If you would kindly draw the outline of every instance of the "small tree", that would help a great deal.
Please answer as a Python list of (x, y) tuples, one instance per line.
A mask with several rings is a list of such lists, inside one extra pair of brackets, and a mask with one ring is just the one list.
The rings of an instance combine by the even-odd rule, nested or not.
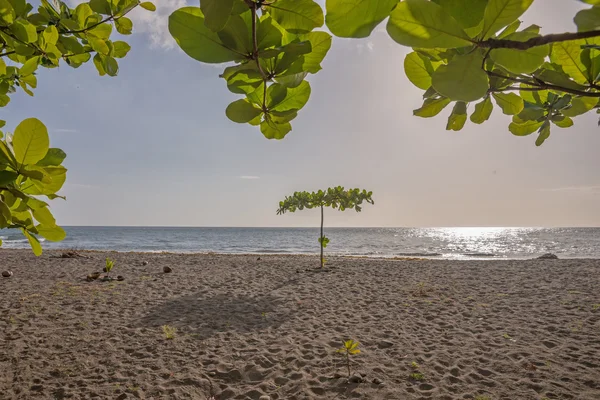
[(320, 259), (321, 267), (324, 267), (324, 262), (323, 251), (329, 242), (328, 238), (324, 236), (323, 232), (324, 216), (324, 207), (330, 207), (344, 211), (347, 209), (354, 209), (357, 213), (362, 210), (361, 204), (364, 202), (374, 204), (372, 197), (372, 192), (356, 188), (347, 190), (340, 186), (333, 188), (329, 188), (325, 191), (321, 190), (317, 192), (296, 192), (291, 196), (286, 196), (284, 200), (279, 203), (278, 215), (299, 210), (316, 208), (320, 208), (321, 214), (320, 236), (318, 240), (320, 245)]

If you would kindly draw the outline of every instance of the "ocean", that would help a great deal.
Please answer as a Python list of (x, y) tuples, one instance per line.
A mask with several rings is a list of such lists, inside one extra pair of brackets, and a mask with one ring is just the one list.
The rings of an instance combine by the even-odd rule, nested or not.
[[(449, 259), (522, 259), (536, 257), (546, 253), (553, 253), (562, 258), (600, 258), (600, 228), (325, 228), (325, 234), (331, 241), (325, 250), (328, 255), (349, 255), (375, 257), (419, 257)], [(68, 236), (64, 241), (56, 243), (42, 241), (43, 249), (77, 249), (153, 252), (171, 252), (184, 253), (199, 252), (269, 254), (317, 254), (319, 250), (318, 238), (319, 232), (317, 228), (252, 228), (136, 227), (65, 227)], [(2, 248), (28, 248), (27, 240), (17, 231), (1, 230)]]

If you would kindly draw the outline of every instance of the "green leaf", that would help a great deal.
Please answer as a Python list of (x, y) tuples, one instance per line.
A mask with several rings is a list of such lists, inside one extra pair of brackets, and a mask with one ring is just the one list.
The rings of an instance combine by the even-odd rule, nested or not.
[(90, 7), (94, 12), (102, 14), (110, 15), (111, 13), (111, 7), (108, 1), (106, 0), (90, 0), (89, 3)]
[(552, 51), (550, 58), (552, 62), (561, 66), (564, 72), (572, 78), (576, 83), (585, 84), (588, 80), (586, 68), (581, 60), (581, 55), (582, 51), (581, 46), (587, 43), (583, 40), (574, 40), (554, 43), (552, 47)]
[(241, 99), (230, 103), (226, 110), (226, 114), (228, 118), (234, 122), (239, 123), (246, 123), (252, 120), (262, 114), (262, 110), (258, 108), (251, 104), (247, 99)]
[(106, 72), (104, 68), (104, 58), (105, 57), (98, 53), (93, 57), (93, 62), (95, 66), (98, 71), (100, 76), (102, 76), (106, 75)]
[(25, 20), (20, 19), (11, 24), (11, 29), (15, 36), (21, 41), (25, 43), (33, 43), (37, 41), (38, 35), (37, 37), (36, 27), (32, 24)]
[(32, 195), (47, 195), (54, 194), (59, 191), (62, 187), (66, 179), (66, 175), (67, 169), (61, 166), (49, 166), (44, 168), (44, 170), (52, 179), (51, 183), (44, 183), (36, 181), (31, 181), (33, 185), (23, 189), (24, 193)]
[[(536, 104), (542, 106), (548, 99), (548, 91), (546, 90), (531, 91), (525, 90), (521, 90), (519, 93), (522, 99), (532, 104)], [(528, 88), (529, 86), (525, 84), (521, 84), (520, 87), (524, 88)]]
[(58, 148), (49, 148), (44, 158), (37, 162), (36, 165), (41, 166), (59, 166), (63, 162), (66, 157), (66, 153), (62, 150)]
[[(492, 60), (514, 74), (528, 74), (533, 72), (541, 66), (548, 55), (550, 49), (549, 45), (542, 45), (525, 50), (507, 49), (494, 49), (490, 54)], [(514, 41), (523, 42), (540, 35), (532, 32), (523, 32), (523, 31), (509, 35), (504, 39)]]
[(453, 48), (465, 46), (472, 44), (469, 37), (460, 26), (457, 21), (440, 6), (427, 0), (405, 0), (398, 4), (390, 16), (387, 26), (387, 30), (392, 39), (404, 46), (428, 48)]
[(51, 25), (50, 25), (43, 31), (42, 36), (47, 44), (56, 44), (58, 40), (59, 36), (58, 31), (55, 26)]
[(39, 223), (43, 225), (54, 226), (56, 225), (56, 221), (54, 217), (50, 211), (48, 207), (40, 207), (42, 208), (38, 208), (34, 209), (32, 213), (34, 217)]
[(324, 18), (323, 11), (319, 5), (312, 0), (279, 0), (268, 5), (267, 9), (273, 19), (287, 31), (293, 33), (303, 33), (312, 31), (315, 28), (322, 26), (324, 23)]
[(7, 71), (6, 68), (6, 64), (2, 58), (0, 58), (0, 75), (5, 75)]
[(5, 0), (0, 0), (0, 20), (1, 20), (6, 24), (4, 25), (8, 25), (12, 24), (16, 16), (15, 10), (14, 9), (9, 1)]
[(482, 67), (483, 57), (479, 51), (473, 51), (468, 54), (455, 56), (448, 64), (439, 66), (432, 76), (432, 85), (436, 91), (444, 96), (454, 100), (469, 102), (479, 99), (485, 96), (489, 87), (489, 82), (488, 75), (483, 71)]
[(218, 32), (224, 28), (232, 12), (234, 0), (201, 0), (200, 4), (200, 8), (205, 17), (204, 25), (214, 32)]
[(18, 162), (23, 165), (34, 164), (44, 158), (48, 151), (49, 147), (49, 138), (47, 130), (44, 124), (36, 118), (30, 118), (24, 120), (16, 127), (13, 138), (13, 147), (15, 156)]
[(129, 18), (125, 17), (121, 17), (115, 20), (115, 24), (116, 30), (120, 33), (124, 35), (128, 35), (132, 33), (133, 25), (132, 21)]
[(465, 102), (459, 101), (455, 105), (448, 119), (446, 130), (452, 130), (457, 131), (461, 130), (464, 126), (467, 119), (467, 107)]
[(514, 122), (510, 123), (509, 128), (510, 132), (517, 136), (525, 136), (529, 135), (539, 129), (543, 122), (533, 121), (527, 121), (521, 124), (518, 124)]
[(28, 240), (31, 247), (33, 251), (36, 256), (40, 256), (42, 253), (42, 248), (37, 238), (31, 234), (25, 229), (21, 227), (21, 230), (24, 235)]
[(39, 234), (46, 239), (50, 241), (56, 242), (64, 240), (66, 236), (66, 232), (60, 227), (55, 225), (53, 226), (38, 225), (36, 228)]
[(389, 16), (393, 8), (398, 4), (398, 0), (326, 0), (326, 7), (327, 11), (326, 20), (327, 28), (337, 37), (360, 38), (368, 37), (372, 32), (383, 20)]
[(259, 51), (271, 47), (277, 47), (282, 45), (282, 41), (283, 35), (281, 29), (277, 26), (275, 26), (272, 18), (268, 14), (264, 14), (259, 20), (257, 26), (257, 44)]
[(280, 124), (274, 122), (269, 120), (265, 119), (266, 120), (260, 123), (260, 127), (262, 134), (268, 139), (278, 139), (278, 140), (282, 139), (290, 132), (292, 128), (290, 123), (288, 122)]
[(140, 7), (141, 7), (147, 10), (152, 12), (156, 11), (156, 6), (151, 2), (142, 2), (141, 4), (140, 2)]
[(592, 31), (600, 27), (600, 7), (595, 6), (589, 9), (582, 10), (578, 12), (575, 16), (574, 21), (577, 26), (579, 32)]
[(450, 99), (442, 97), (443, 98), (438, 98), (434, 99), (430, 98), (426, 99), (422, 107), (413, 111), (413, 115), (425, 118), (433, 117), (439, 114), (451, 101)]
[(475, 105), (475, 111), (471, 114), (470, 119), (473, 123), (480, 124), (488, 120), (493, 110), (493, 102), (492, 104), (491, 99), (488, 95), (484, 100), (479, 103)]
[(557, 126), (561, 128), (567, 128), (573, 126), (573, 120), (567, 116), (562, 115), (558, 115), (554, 117), (553, 117), (551, 121)]
[(93, 50), (94, 50), (98, 53), (103, 55), (107, 55), (111, 52), (106, 42), (102, 39), (97, 38), (93, 37), (88, 37), (88, 41)]
[(182, 50), (191, 57), (199, 61), (207, 63), (220, 63), (242, 59), (243, 57), (226, 47), (221, 41), (218, 36), (204, 25), (204, 17), (199, 7), (184, 7), (173, 12), (169, 18), (169, 31)]
[(570, 79), (565, 73), (542, 67), (541, 69), (534, 74), (535, 77), (545, 82), (567, 88), (584, 91), (588, 89), (585, 86), (581, 85)]
[(307, 72), (315, 74), (321, 69), (321, 63), (330, 49), (332, 41), (332, 37), (327, 32), (315, 31), (299, 36), (300, 40), (309, 41), (311, 45), (311, 52), (304, 55), (304, 60), (302, 64), (302, 69)]
[(44, 184), (48, 184), (52, 182), (52, 179), (50, 175), (48, 175), (44, 169), (31, 165), (26, 165), (20, 169), (20, 174), (24, 176), (41, 182)]
[(111, 57), (105, 57), (104, 64), (104, 68), (106, 72), (109, 76), (115, 76), (118, 74), (119, 66), (118, 68), (118, 63), (115, 58)]
[(535, 143), (538, 147), (542, 145), (546, 139), (550, 136), (550, 123), (546, 120), (542, 125), (539, 130), (539, 135)]
[(2, 170), (4, 171), (0, 171), (0, 186), (4, 187), (12, 183), (16, 180), (19, 175), (18, 173), (6, 170)]
[[(94, 28), (88, 31), (88, 35), (93, 36), (97, 38), (102, 39), (107, 41), (109, 39), (112, 32), (112, 24), (108, 23), (104, 23), (94, 27)], [(120, 22), (115, 25), (119, 26)]]
[(497, 104), (501, 108), (504, 114), (509, 115), (514, 115), (518, 114), (522, 111), (524, 107), (524, 103), (523, 99), (514, 93), (494, 93), (492, 94)]
[(40, 57), (36, 56), (28, 59), (19, 70), (20, 75), (24, 76), (29, 75), (33, 73), (37, 70), (40, 60)]
[(485, 10), (488, 0), (433, 0), (438, 4), (444, 8), (461, 26), (472, 37), (480, 33)]
[(116, 41), (112, 43), (113, 45), (113, 56), (116, 58), (121, 58), (125, 57), (130, 50), (131, 48), (129, 44), (123, 41)]
[(286, 97), (288, 88), (280, 84), (276, 83), (269, 86), (267, 90), (267, 106), (270, 110), (275, 107), (283, 101)]
[(311, 93), (311, 89), (310, 85), (307, 81), (303, 81), (300, 85), (294, 88), (288, 88), (286, 96), (278, 105), (273, 108), (273, 110), (278, 111), (298, 110), (302, 108), (307, 102), (309, 98)]
[(509, 25), (519, 18), (529, 7), (532, 4), (533, 0), (490, 0), (485, 10), (484, 15), (483, 39), (486, 39), (492, 36), (501, 29)]
[(223, 30), (217, 32), (217, 35), (225, 47), (229, 48), (241, 54), (248, 54), (252, 53), (253, 49), (251, 42), (252, 38), (250, 29), (245, 20), (240, 16), (231, 16)]
[(589, 97), (574, 97), (571, 103), (571, 107), (566, 109), (562, 110), (562, 114), (569, 117), (573, 117), (584, 114), (594, 108), (598, 103), (598, 99)]
[(405, 57), (404, 64), (404, 69), (407, 77), (414, 85), (421, 89), (426, 90), (430, 88), (433, 81), (431, 77), (434, 72), (434, 68), (430, 60), (426, 57), (416, 52), (412, 52)]

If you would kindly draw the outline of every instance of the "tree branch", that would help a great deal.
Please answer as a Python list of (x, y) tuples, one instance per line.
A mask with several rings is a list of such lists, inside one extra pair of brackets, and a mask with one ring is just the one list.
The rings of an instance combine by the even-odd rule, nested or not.
[(600, 36), (600, 30), (594, 30), (596, 31), (578, 32), (573, 33), (551, 34), (532, 38), (524, 42), (502, 39), (495, 39), (491, 38), (477, 43), (477, 46), (481, 48), (498, 49), (504, 48), (507, 49), (526, 50), (535, 47), (547, 44), (572, 40), (591, 38)]
[(8, 55), (13, 54), (16, 52), (14, 51), (7, 51), (7, 52), (0, 54), (0, 57), (4, 57)]
[(258, 5), (255, 3), (251, 6), (252, 18), (252, 27), (253, 49), (253, 53), (252, 57), (256, 62), (258, 69), (261, 74), (263, 81), (264, 90), (263, 91), (263, 102), (262, 109), (263, 107), (263, 112), (267, 113), (266, 97), (267, 99), (267, 82), (269, 79), (267, 75), (264, 71), (260, 63), (257, 39), (257, 29), (256, 22), (257, 14), (256, 9)]

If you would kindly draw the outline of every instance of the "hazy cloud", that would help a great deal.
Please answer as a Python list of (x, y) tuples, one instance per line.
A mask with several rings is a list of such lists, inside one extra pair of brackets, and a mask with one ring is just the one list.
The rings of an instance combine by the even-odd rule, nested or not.
[(250, 180), (256, 180), (261, 178), (259, 176), (243, 175), (238, 177), (239, 179)]

